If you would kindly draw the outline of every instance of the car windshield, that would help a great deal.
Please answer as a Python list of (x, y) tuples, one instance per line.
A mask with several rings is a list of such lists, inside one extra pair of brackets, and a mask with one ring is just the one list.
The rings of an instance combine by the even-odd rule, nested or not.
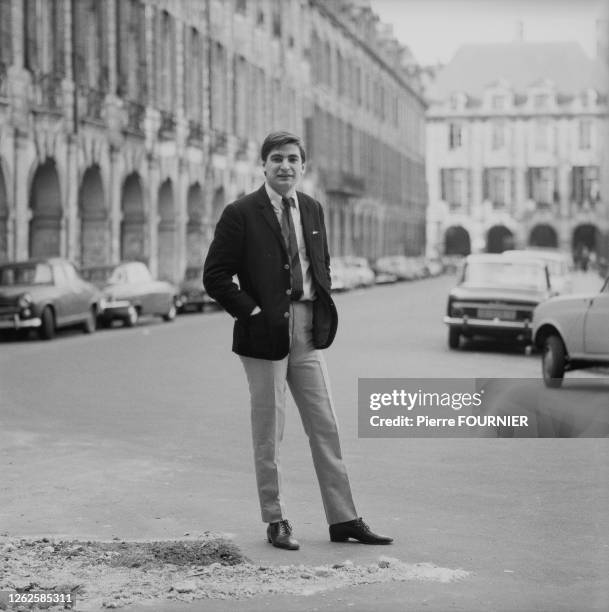
[(107, 281), (108, 284), (122, 284), (128, 282), (128, 273), (126, 267), (122, 266), (119, 266), (112, 270), (111, 274), (108, 276)]
[(85, 269), (81, 270), (81, 274), (84, 279), (90, 282), (98, 284), (107, 282), (108, 278), (113, 271), (113, 267), (104, 267), (100, 268), (93, 268)]
[(542, 290), (546, 288), (545, 269), (535, 264), (511, 262), (468, 262), (464, 271), (463, 284), (468, 286), (491, 287), (530, 288)]
[(4, 266), (0, 267), (0, 286), (29, 285), (38, 285), (51, 284), (53, 280), (51, 267), (48, 264), (40, 263), (24, 266)]

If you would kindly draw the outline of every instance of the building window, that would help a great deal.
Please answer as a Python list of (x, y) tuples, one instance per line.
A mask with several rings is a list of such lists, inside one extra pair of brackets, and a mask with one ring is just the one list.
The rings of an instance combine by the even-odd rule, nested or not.
[(536, 94), (533, 99), (533, 105), (535, 109), (543, 109), (547, 107), (549, 102), (549, 96), (546, 94)]
[(203, 56), (203, 51), (202, 38), (196, 28), (190, 27), (187, 31), (188, 36), (187, 57), (186, 57), (184, 74), (186, 79), (185, 86), (186, 107), (189, 118), (198, 119), (202, 116), (203, 86), (202, 72)]
[(449, 123), (449, 137), (448, 141), (449, 149), (453, 150), (461, 147), (463, 143), (462, 140), (462, 125), (458, 123)]
[(235, 8), (235, 12), (241, 14), (245, 14), (247, 10), (247, 0), (236, 0)]
[(509, 176), (507, 168), (485, 168), (483, 172), (483, 199), (491, 201), (494, 206), (504, 206), (508, 201)]
[(2, 78), (2, 66), (8, 66), (12, 64), (12, 9), (10, 0), (0, 0), (0, 78)]
[(505, 108), (505, 96), (501, 95), (493, 95), (491, 101), (491, 106), (493, 110), (504, 110)]
[(506, 125), (505, 121), (494, 121), (492, 124), (492, 133), (491, 144), (492, 150), (498, 150), (504, 148), (505, 144), (506, 136)]
[(467, 180), (467, 173), (465, 169), (441, 169), (441, 199), (448, 203), (451, 208), (460, 208), (464, 206), (466, 202)]
[(533, 200), (538, 204), (549, 206), (553, 202), (557, 202), (559, 198), (557, 188), (556, 172), (554, 168), (529, 168), (527, 172), (528, 193), (528, 197)]
[(592, 131), (592, 119), (579, 119), (578, 132), (579, 150), (587, 150), (591, 149)]
[(537, 120), (534, 125), (534, 146), (536, 151), (545, 151), (549, 149), (549, 144), (550, 126), (549, 121), (545, 120)]
[(587, 167), (573, 167), (571, 175), (572, 183), (572, 192), (571, 197), (574, 202), (581, 206), (585, 203), (593, 204), (600, 199), (599, 176), (599, 168), (595, 166)]
[(282, 29), (281, 10), (281, 6), (279, 0), (274, 0), (272, 11), (272, 33), (273, 37), (277, 38), (281, 38)]

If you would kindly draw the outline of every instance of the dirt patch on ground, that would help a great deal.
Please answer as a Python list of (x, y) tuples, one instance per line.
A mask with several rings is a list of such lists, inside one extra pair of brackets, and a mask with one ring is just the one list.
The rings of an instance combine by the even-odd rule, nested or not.
[(171, 600), (191, 601), (208, 598), (222, 599), (250, 597), (275, 593), (302, 595), (353, 585), (411, 580), (447, 582), (463, 579), (469, 574), (465, 571), (441, 568), (429, 563), (407, 564), (389, 557), (380, 557), (375, 564), (357, 565), (348, 560), (329, 566), (288, 565), (284, 566), (261, 566), (250, 563), (233, 543), (220, 535), (207, 532), (196, 539), (160, 542), (128, 542), (64, 541), (45, 538), (34, 540), (0, 537), (0, 590), (25, 593), (40, 591), (73, 594), (76, 602), (73, 606), (60, 604), (28, 604), (19, 608), (0, 601), (0, 610), (58, 609), (66, 607), (76, 610), (95, 610), (123, 607), (136, 602)]

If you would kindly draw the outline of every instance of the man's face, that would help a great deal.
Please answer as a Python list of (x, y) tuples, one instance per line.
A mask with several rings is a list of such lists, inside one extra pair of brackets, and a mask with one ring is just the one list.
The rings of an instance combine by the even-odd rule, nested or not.
[(305, 165), (301, 157), (298, 145), (294, 144), (288, 144), (275, 148), (270, 151), (263, 166), (265, 176), (270, 187), (278, 193), (284, 195), (297, 185), (303, 174)]

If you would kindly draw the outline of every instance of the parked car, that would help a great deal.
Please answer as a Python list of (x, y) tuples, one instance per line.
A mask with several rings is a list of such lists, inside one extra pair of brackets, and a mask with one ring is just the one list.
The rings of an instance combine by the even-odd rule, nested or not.
[(355, 278), (356, 287), (369, 287), (375, 284), (375, 274), (368, 262), (364, 257), (349, 256), (345, 256), (343, 260), (346, 266), (352, 269), (354, 278)]
[(81, 326), (85, 333), (93, 333), (96, 328), (96, 319), (100, 309), (101, 295), (97, 288), (80, 277), (72, 264), (64, 259), (52, 257), (4, 264), (0, 265), (0, 330), (36, 330), (40, 338), (48, 340), (54, 337), (57, 329), (72, 326)]
[(530, 340), (533, 311), (537, 305), (550, 297), (552, 293), (547, 267), (538, 259), (511, 259), (499, 254), (469, 255), (465, 261), (459, 277), (457, 286), (450, 291), (444, 321), (448, 328), (448, 343), (451, 350), (459, 347), (461, 336), (470, 337), (475, 335), (526, 340)]
[(196, 310), (202, 313), (206, 306), (217, 303), (207, 293), (202, 283), (203, 269), (199, 266), (188, 266), (185, 272), (184, 278), (179, 287), (179, 293), (178, 312), (185, 312), (191, 310)]
[(385, 284), (397, 282), (398, 277), (394, 270), (393, 262), (393, 258), (389, 256), (385, 256), (376, 260), (373, 265), (373, 269), (375, 273), (375, 280), (376, 284)]
[(566, 371), (598, 366), (609, 366), (609, 276), (598, 293), (557, 296), (539, 305), (535, 310), (533, 321), (533, 339), (535, 346), (542, 351), (542, 372), (545, 384), (549, 387), (560, 387)]
[(385, 256), (378, 259), (375, 265), (375, 270), (378, 272), (393, 274), (398, 280), (412, 280), (415, 276), (413, 267), (406, 256), (402, 255), (395, 255), (391, 256)]
[(331, 282), (332, 291), (345, 291), (350, 290), (356, 287), (358, 282), (356, 272), (352, 267), (347, 265), (343, 258), (339, 257), (332, 257), (330, 262)]
[(435, 277), (441, 275), (444, 271), (444, 266), (440, 258), (428, 258), (424, 260), (424, 264), (427, 271), (427, 276)]
[(177, 315), (177, 289), (170, 283), (154, 279), (146, 265), (142, 262), (132, 261), (114, 265), (89, 267), (82, 270), (83, 276), (101, 289), (103, 296), (102, 307), (98, 317), (102, 326), (107, 327), (111, 325), (114, 320), (122, 321), (124, 325), (130, 327), (135, 325), (141, 316), (151, 315), (160, 316), (166, 321), (172, 321)]
[(557, 294), (572, 293), (572, 279), (573, 265), (571, 256), (563, 252), (556, 249), (552, 249), (531, 248), (520, 250), (505, 250), (502, 255), (510, 257), (537, 258), (544, 262), (547, 266), (550, 274), (550, 280), (552, 287)]

